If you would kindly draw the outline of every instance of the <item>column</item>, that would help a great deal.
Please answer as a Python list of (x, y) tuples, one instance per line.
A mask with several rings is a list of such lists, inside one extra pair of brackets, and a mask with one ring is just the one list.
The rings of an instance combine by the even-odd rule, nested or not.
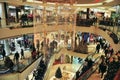
[(71, 49), (73, 49), (73, 27), (74, 29), (73, 19), (74, 15), (73, 17), (74, 13), (73, 15), (74, 9), (73, 4), (71, 2), (70, 7), (71, 8), (70, 13), (69, 23), (70, 29), (70, 33), (71, 45)]
[(47, 49), (46, 38), (47, 34), (46, 29), (47, 26), (46, 21), (47, 23), (46, 16), (47, 18), (46, 13), (46, 7), (47, 5), (45, 0), (43, 3), (43, 23), (44, 31), (43, 29), (44, 37), (43, 48), (43, 52), (45, 60), (48, 60), (46, 59), (47, 53), (46, 55), (47, 51), (46, 52)]
[(57, 2), (55, 6), (55, 10), (56, 18), (55, 16), (56, 20), (56, 28), (58, 25), (58, 3)]
[(0, 3), (0, 12), (1, 22), (0, 20), (1, 26), (0, 27), (6, 27), (6, 23), (7, 15), (7, 9), (6, 11), (7, 4), (5, 3)]
[[(116, 6), (116, 14), (119, 15), (120, 13), (120, 5)], [(116, 20), (117, 24), (117, 29), (116, 33), (118, 34), (120, 30), (120, 26), (118, 24), (118, 20)], [(119, 18), (118, 16), (117, 19)]]
[(4, 41), (4, 48), (6, 52), (6, 55), (10, 55), (11, 51), (9, 47), (9, 43), (7, 39), (5, 40)]
[(20, 7), (16, 7), (16, 22), (19, 22), (19, 17), (18, 13), (20, 9), (18, 8)]
[(88, 17), (85, 18), (89, 19), (89, 14), (90, 8), (87, 8), (87, 12), (86, 16)]
[[(74, 21), (73, 25), (73, 29), (72, 42), (72, 50), (76, 49), (75, 48), (75, 43), (76, 31), (76, 17), (77, 13), (74, 13), (73, 16), (74, 19), (73, 23)], [(74, 8), (73, 9), (74, 11)]]

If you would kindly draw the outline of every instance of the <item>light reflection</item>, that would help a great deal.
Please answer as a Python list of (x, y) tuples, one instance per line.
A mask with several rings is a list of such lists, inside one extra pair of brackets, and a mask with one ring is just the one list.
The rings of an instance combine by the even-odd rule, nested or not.
[(74, 6), (98, 6), (104, 4), (102, 3), (96, 3), (92, 4), (74, 4)]
[(111, 2), (115, 0), (107, 0), (104, 2), (110, 3)]

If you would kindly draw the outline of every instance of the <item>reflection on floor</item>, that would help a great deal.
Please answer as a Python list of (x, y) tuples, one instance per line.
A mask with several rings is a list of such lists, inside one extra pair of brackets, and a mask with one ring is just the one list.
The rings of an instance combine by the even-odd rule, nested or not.
[(88, 79), (89, 80), (103, 80), (103, 78), (101, 78), (101, 74), (97, 72), (99, 71), (96, 70)]
[[(57, 53), (55, 58), (57, 59), (63, 54), (74, 56), (79, 57), (83, 59), (85, 58), (92, 53), (96, 52), (95, 51), (95, 46), (97, 45), (93, 44), (89, 44), (91, 45), (88, 45), (88, 49), (89, 47), (88, 52), (90, 53), (86, 54), (78, 53), (68, 50), (65, 48), (64, 48), (58, 53)], [(72, 66), (69, 64), (64, 65), (63, 63), (63, 66), (66, 66), (66, 70), (70, 71), (75, 72), (77, 68), (78, 67), (81, 65), (77, 64), (72, 64)], [(26, 64), (27, 60), (26, 62), (27, 58), (31, 57), (31, 52), (29, 50), (25, 50), (25, 59), (23, 59), (21, 60), (20, 58), (20, 63)], [(54, 67), (54, 65), (51, 69), (53, 70), (50, 70), (50, 75), (48, 77), (49, 80), (53, 75), (54, 77), (55, 70), (56, 72), (57, 67)], [(102, 49), (99, 54), (95, 54), (93, 57), (93, 59), (97, 58), (97, 57), (102, 55), (103, 54)], [(33, 80), (34, 80), (32, 71), (28, 77), (28, 80), (31, 80), (33, 77)], [(14, 56), (15, 55), (11, 55), (9, 56), (13, 61)], [(20, 48), (19, 45), (17, 49), (18, 51), (19, 52), (20, 52)], [(49, 40), (52, 40), (54, 38), (52, 36), (48, 36), (52, 39)], [(3, 64), (3, 62), (1, 59), (0, 64)], [(96, 78), (99, 78), (100, 75), (96, 75), (99, 76)], [(96, 80), (100, 80), (101, 79), (96, 79)], [(94, 79), (94, 74), (93, 77)], [(53, 69), (54, 68), (54, 71)]]
[[(71, 51), (69, 51), (64, 48), (56, 55), (56, 58), (62, 54), (64, 54), (62, 53), (66, 54), (78, 57), (85, 58), (87, 58), (85, 57), (89, 54), (76, 53)], [(99, 74), (96, 72), (92, 75), (91, 76), (88, 80), (95, 80), (93, 79), (97, 80), (101, 80), (100, 75), (101, 74)], [(72, 68), (71, 66), (71, 65), (67, 64), (66, 67), (67, 71), (68, 69), (69, 71), (74, 70), (73, 68), (75, 68), (77, 64), (72, 65)], [(25, 58), (29, 58), (31, 55), (30, 51), (26, 50), (25, 53)], [(48, 79), (50, 79), (50, 77), (54, 75), (55, 70), (56, 72), (57, 67), (55, 68), (55, 67), (50, 68), (53, 69), (54, 68), (54, 70), (49, 71), (52, 72), (50, 74), (51, 76), (50, 75)], [(95, 54), (93, 57), (93, 59), (94, 59), (103, 54), (102, 49), (99, 54)], [(95, 45), (92, 45), (92, 48), (90, 48), (91, 53), (93, 53), (95, 50)], [(32, 71), (28, 77), (30, 77), (27, 79), (31, 80), (33, 77), (33, 74)], [(23, 63), (27, 61), (25, 61), (26, 59), (21, 60), (20, 58), (20, 62)], [(13, 59), (14, 55), (10, 55), (10, 58)], [(64, 63), (63, 65), (65, 66)], [(25, 64), (26, 64), (27, 63), (25, 63)], [(68, 67), (68, 65), (69, 65), (69, 66)], [(78, 67), (78, 66), (77, 65), (77, 67)], [(33, 79), (33, 80), (34, 80), (35, 79)]]

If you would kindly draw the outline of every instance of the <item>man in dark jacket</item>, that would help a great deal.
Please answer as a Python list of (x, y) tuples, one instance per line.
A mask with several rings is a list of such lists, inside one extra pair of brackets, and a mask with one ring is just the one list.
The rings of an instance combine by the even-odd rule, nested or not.
[(106, 66), (105, 62), (102, 62), (99, 66), (99, 71), (101, 74), (101, 79), (103, 76), (106, 71), (107, 66)]
[(1, 16), (0, 18), (0, 28), (1, 26)]
[(16, 64), (19, 62), (19, 55), (18, 51), (17, 51), (14, 56), (14, 57)]
[(26, 58), (24, 56), (24, 51), (25, 50), (21, 49), (21, 59), (22, 59)]
[(76, 80), (78, 80), (78, 79), (80, 76), (80, 72), (79, 69), (76, 73)]
[(3, 61), (6, 55), (6, 53), (4, 49), (2, 51)]
[(98, 43), (96, 47), (96, 53), (99, 53), (100, 49), (100, 44)]

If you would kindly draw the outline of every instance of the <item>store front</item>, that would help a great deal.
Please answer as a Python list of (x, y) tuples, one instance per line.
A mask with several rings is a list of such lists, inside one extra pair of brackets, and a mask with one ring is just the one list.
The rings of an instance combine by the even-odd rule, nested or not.
[(15, 23), (16, 21), (16, 17), (17, 19), (16, 14), (16, 7), (14, 6), (9, 5), (8, 8), (8, 22), (11, 23)]
[[(32, 45), (33, 41), (33, 34), (26, 34), (28, 35), (19, 36), (11, 38), (7, 38), (7, 39), (0, 40), (0, 52), (3, 48), (5, 50), (6, 54), (7, 57), (8, 55), (16, 53), (17, 50), (20, 54), (21, 48), (25, 50), (30, 50), (30, 46)], [(0, 58), (2, 58), (2, 55), (0, 55)]]

